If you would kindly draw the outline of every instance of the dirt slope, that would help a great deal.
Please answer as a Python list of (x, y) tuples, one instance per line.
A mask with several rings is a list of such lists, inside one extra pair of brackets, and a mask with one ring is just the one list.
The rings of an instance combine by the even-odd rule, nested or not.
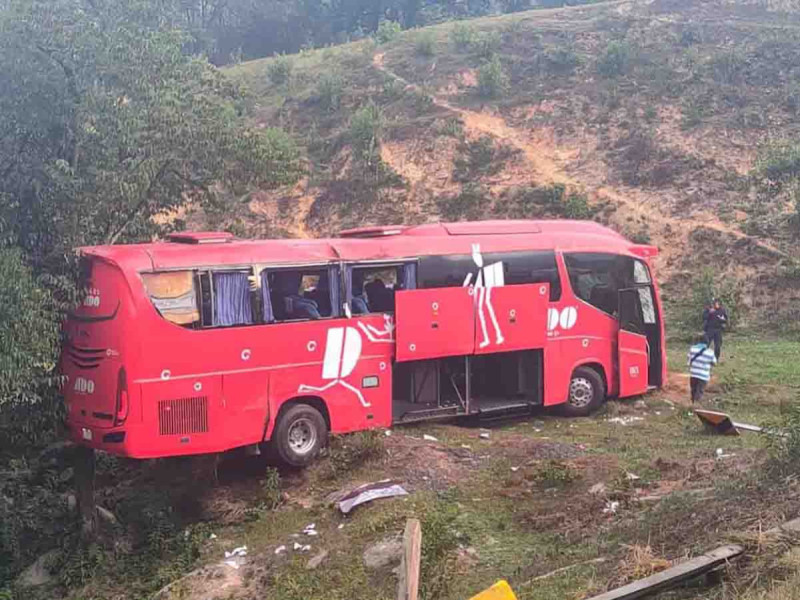
[(259, 127), (279, 124), (293, 131), (305, 148), (310, 176), (301, 186), (275, 194), (254, 193), (251, 202), (225, 216), (246, 233), (256, 235), (326, 235), (351, 225), (492, 217), (586, 217), (604, 221), (635, 240), (659, 245), (661, 279), (681, 289), (705, 265), (717, 272), (717, 279), (737, 282), (747, 305), (788, 307), (798, 295), (792, 276), (798, 226), (793, 202), (786, 193), (765, 193), (762, 179), (751, 176), (769, 144), (800, 135), (796, 111), (800, 110), (800, 14), (761, 4), (656, 0), (649, 2), (619, 2), (517, 14), (407, 32), (381, 47), (367, 41), (305, 53), (292, 58), (292, 77), (283, 84), (270, 80), (270, 60), (242, 64), (228, 71), (255, 92), (251, 115)]

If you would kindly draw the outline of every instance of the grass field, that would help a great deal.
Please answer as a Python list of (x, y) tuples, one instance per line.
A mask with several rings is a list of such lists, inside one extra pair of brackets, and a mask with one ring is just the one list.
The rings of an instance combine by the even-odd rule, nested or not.
[[(241, 473), (240, 465), (223, 465), (219, 487), (198, 486), (184, 521), (197, 545), (193, 560), (163, 554), (160, 581), (127, 581), (135, 572), (100, 562), (84, 587), (69, 598), (145, 598), (164, 583), (164, 571), (176, 579), (191, 566), (220, 564), (226, 551), (246, 544), (249, 563), (237, 571), (222, 565), (195, 572), (159, 598), (389, 599), (395, 596), (393, 565), (368, 570), (362, 557), (367, 547), (401, 534), (406, 518), (417, 517), (423, 522), (423, 598), (466, 599), (504, 577), (521, 599), (551, 600), (576, 599), (651, 573), (674, 560), (709, 550), (730, 539), (745, 539), (752, 555), (727, 571), (720, 585), (697, 584), (666, 595), (670, 598), (721, 599), (790, 598), (780, 586), (769, 596), (758, 595), (793, 577), (797, 556), (752, 542), (751, 535), (800, 514), (795, 478), (768, 476), (767, 436), (751, 433), (726, 438), (707, 433), (687, 408), (688, 381), (682, 376), (685, 348), (670, 347), (671, 378), (665, 389), (638, 400), (611, 401), (594, 417), (570, 420), (545, 413), (528, 418), (476, 424), (430, 424), (338, 438), (327, 457), (305, 472), (281, 473), (281, 505), (273, 511), (263, 501), (275, 497), (275, 482), (256, 472)], [(800, 377), (794, 366), (800, 342), (744, 336), (726, 338), (724, 356), (703, 404), (727, 411), (737, 420), (757, 424), (778, 423), (796, 397)], [(410, 492), (407, 497), (375, 501), (344, 517), (325, 500), (329, 493), (385, 478), (396, 479)], [(174, 475), (153, 480), (166, 497), (185, 493), (186, 479)], [(306, 569), (307, 561), (324, 549), (329, 554), (317, 569)], [(314, 522), (318, 536), (306, 536), (302, 530)], [(117, 514), (123, 521), (134, 518), (118, 505)], [(307, 552), (293, 549), (298, 542), (312, 546)], [(550, 577), (546, 574), (563, 567), (572, 567)], [(719, 447), (727, 457), (716, 458)]]

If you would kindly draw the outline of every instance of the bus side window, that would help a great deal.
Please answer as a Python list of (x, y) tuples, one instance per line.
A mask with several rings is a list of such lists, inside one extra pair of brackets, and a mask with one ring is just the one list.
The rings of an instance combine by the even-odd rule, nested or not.
[(581, 299), (611, 315), (616, 315), (618, 311), (619, 291), (649, 280), (649, 273), (643, 264), (637, 265), (637, 261), (631, 257), (601, 253), (569, 253), (564, 256), (573, 292)]
[(147, 294), (152, 304), (163, 318), (168, 321), (182, 326), (191, 327), (197, 326), (200, 321), (200, 311), (198, 305), (194, 273), (188, 270), (151, 273), (140, 273)]
[(416, 288), (416, 263), (408, 263), (399, 265), (386, 265), (367, 267), (349, 266), (346, 279), (348, 298), (353, 314), (382, 313), (393, 313), (395, 309), (395, 293), (399, 290)]
[(340, 292), (338, 267), (331, 266), (327, 267), (312, 267), (297, 269), (266, 269), (261, 272), (262, 297), (264, 308), (264, 322), (276, 322), (302, 320), (313, 320), (332, 317), (338, 314)]

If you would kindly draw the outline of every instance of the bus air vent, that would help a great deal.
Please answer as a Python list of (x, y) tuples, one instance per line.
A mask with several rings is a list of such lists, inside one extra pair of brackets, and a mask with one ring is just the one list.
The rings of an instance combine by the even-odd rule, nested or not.
[(170, 242), (188, 244), (203, 244), (224, 243), (232, 241), (234, 237), (231, 233), (225, 232), (181, 232), (171, 234), (167, 237)]
[(178, 435), (208, 432), (207, 396), (162, 400), (158, 402), (159, 435)]

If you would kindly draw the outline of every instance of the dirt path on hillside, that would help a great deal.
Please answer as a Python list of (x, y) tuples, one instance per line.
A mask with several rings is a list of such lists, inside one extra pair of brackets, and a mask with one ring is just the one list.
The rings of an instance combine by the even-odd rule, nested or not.
[[(688, 246), (689, 235), (698, 228), (703, 227), (740, 239), (745, 239), (774, 256), (784, 258), (789, 256), (772, 245), (752, 237), (722, 222), (713, 214), (706, 212), (692, 214), (688, 219), (680, 219), (664, 213), (656, 204), (639, 201), (615, 190), (611, 186), (594, 184), (592, 188), (595, 201), (609, 201), (617, 207), (616, 219), (622, 223), (631, 219), (637, 222), (645, 221), (653, 227), (651, 233), (655, 243), (660, 249), (660, 263), (675, 264), (671, 259), (676, 255), (682, 254)], [(568, 159), (568, 153), (562, 152), (552, 144), (538, 140), (532, 140), (524, 133), (512, 127), (499, 115), (462, 108), (437, 95), (430, 95), (434, 104), (459, 116), (466, 131), (491, 136), (522, 152), (540, 181), (544, 183), (561, 183), (569, 188), (582, 190), (587, 186), (571, 177), (562, 164)], [(421, 92), (421, 88), (385, 67), (383, 52), (373, 55), (373, 67), (410, 89)]]

